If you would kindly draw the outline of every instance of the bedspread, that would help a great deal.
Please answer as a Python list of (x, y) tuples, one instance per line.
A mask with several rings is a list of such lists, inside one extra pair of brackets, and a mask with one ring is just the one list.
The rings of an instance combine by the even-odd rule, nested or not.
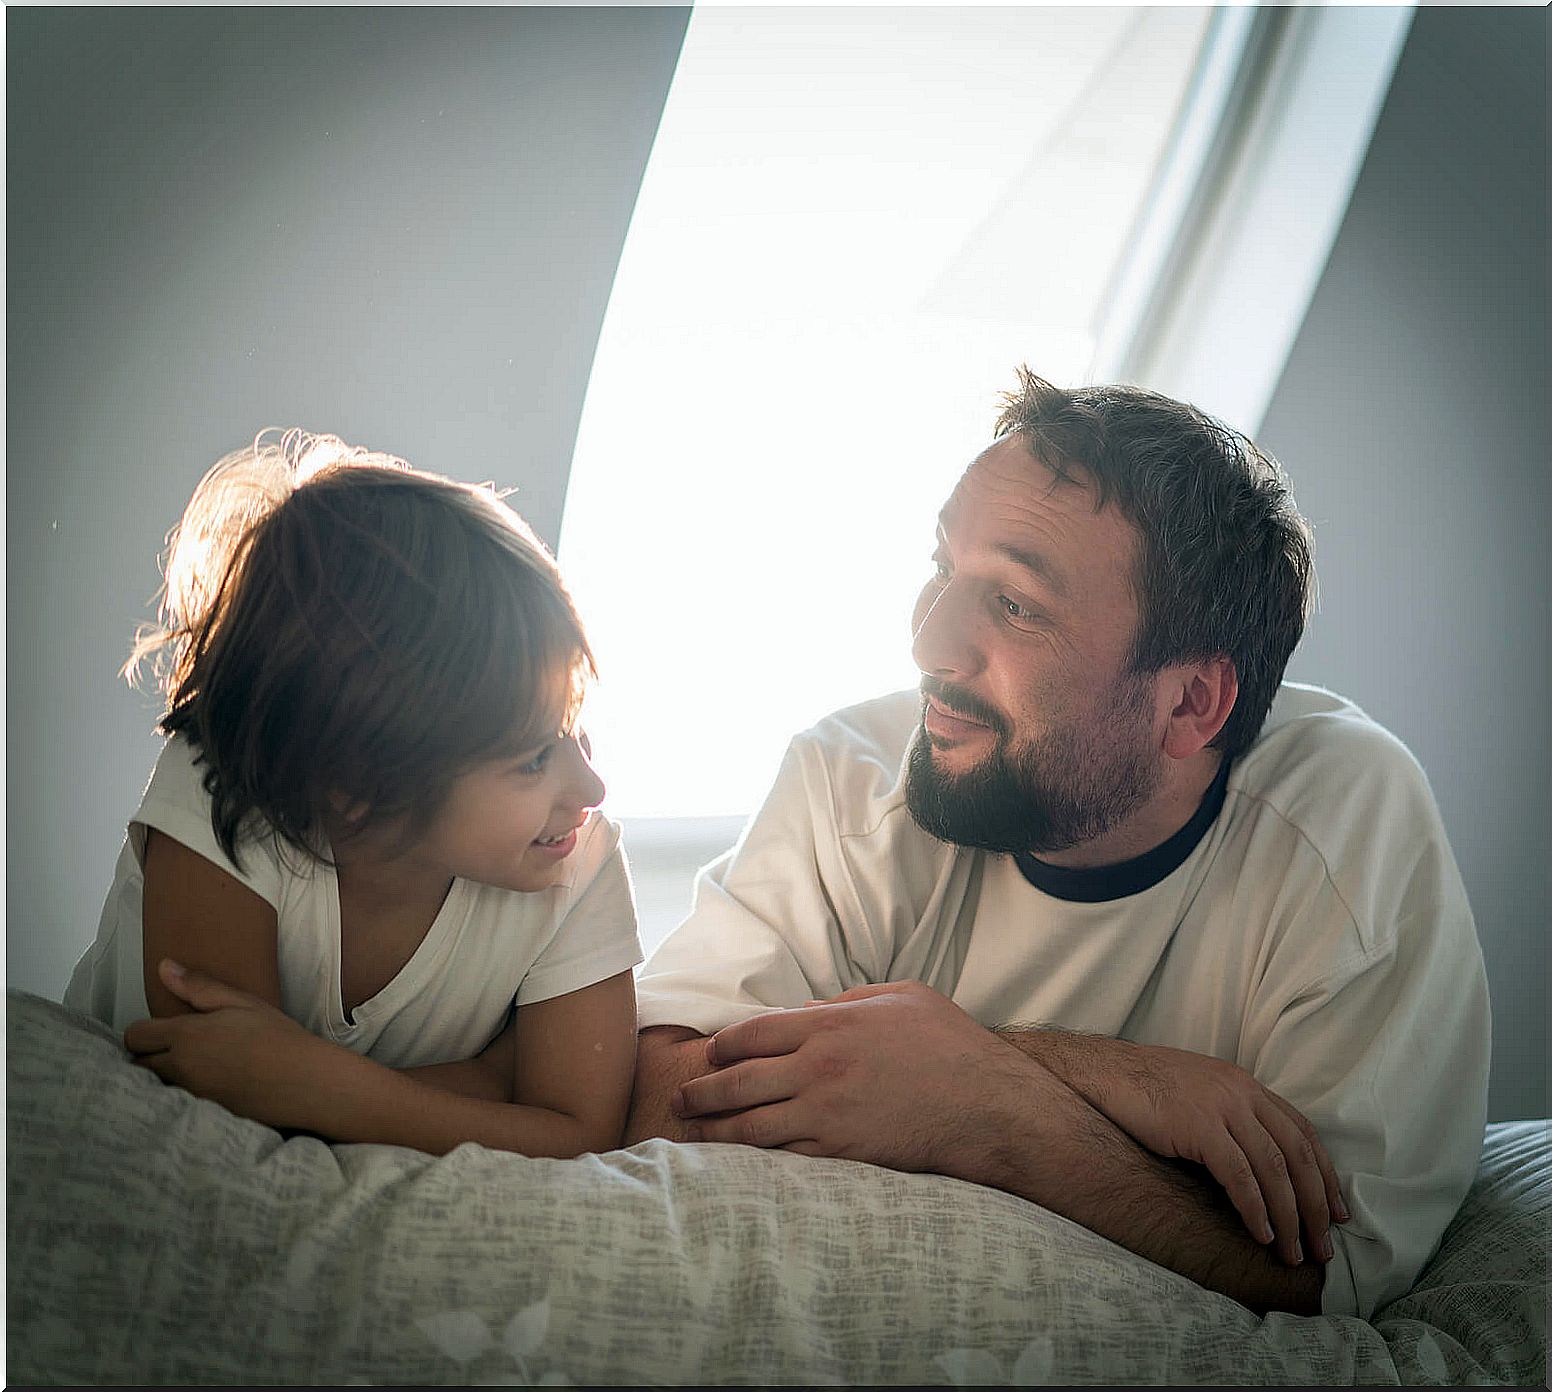
[(702, 1384), (1533, 1383), (1545, 1376), (1548, 1221), (1552, 1211), (1552, 1146), (1545, 1121), (1489, 1127), (1479, 1178), (1416, 1289), (1367, 1321), (1254, 1314), (1038, 1206), (953, 1179), (732, 1146), (651, 1143), (575, 1160), (529, 1159), (465, 1144), (442, 1158), (393, 1147), (288, 1139), (134, 1068), (110, 1030), (47, 1000), (8, 993), (8, 1381), (31, 1384)]

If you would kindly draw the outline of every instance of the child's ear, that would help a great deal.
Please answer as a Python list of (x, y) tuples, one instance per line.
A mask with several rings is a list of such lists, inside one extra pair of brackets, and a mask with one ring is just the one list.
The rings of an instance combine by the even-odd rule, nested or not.
[(363, 802), (351, 800), (341, 793), (329, 792), (328, 799), (330, 810), (348, 827), (353, 827), (364, 821), (370, 810), (369, 805)]

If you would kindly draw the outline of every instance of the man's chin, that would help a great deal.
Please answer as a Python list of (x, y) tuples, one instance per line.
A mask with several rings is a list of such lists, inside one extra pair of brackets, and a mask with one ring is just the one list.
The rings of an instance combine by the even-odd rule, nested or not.
[(919, 728), (907, 756), (904, 783), (906, 807), (917, 827), (942, 842), (1001, 855), (1031, 849), (1047, 826), (1013, 785), (1007, 769), (999, 763), (996, 753), (978, 753), (969, 749), (938, 750), (925, 728)]
[(963, 786), (986, 757), (977, 759), (956, 741), (943, 748), (923, 724), (917, 730), (907, 757), (904, 785), (907, 809), (918, 826), (932, 836), (950, 843), (964, 844), (962, 838), (966, 830)]

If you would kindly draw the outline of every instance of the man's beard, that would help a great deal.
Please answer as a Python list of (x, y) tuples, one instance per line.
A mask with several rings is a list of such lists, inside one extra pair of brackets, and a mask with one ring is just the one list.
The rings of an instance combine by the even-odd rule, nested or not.
[(905, 787), (908, 810), (921, 829), (946, 842), (1000, 853), (1061, 851), (1099, 837), (1120, 823), (1153, 794), (1161, 776), (1158, 754), (1147, 739), (1152, 689), (1144, 674), (1129, 674), (1116, 681), (1103, 708), (1085, 723), (1054, 727), (1038, 742), (1014, 749), (1007, 720), (970, 696), (929, 677), (922, 682), (924, 694), (929, 691), (946, 706), (988, 723), (997, 739), (990, 754), (962, 774), (949, 774), (934, 765), (932, 744), (924, 726), (918, 726), (908, 756)]

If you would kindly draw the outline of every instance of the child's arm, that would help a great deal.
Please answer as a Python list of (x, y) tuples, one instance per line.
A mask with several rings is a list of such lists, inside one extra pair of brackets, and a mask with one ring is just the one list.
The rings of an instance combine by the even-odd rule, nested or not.
[(551, 1000), (519, 1009), (512, 1105), (446, 1091), (313, 1036), (273, 1006), (194, 971), (179, 974), (163, 963), (162, 982), (197, 1011), (194, 1015), (136, 1022), (125, 1033), (125, 1043), (157, 1076), (268, 1125), (311, 1131), (335, 1141), (397, 1144), (440, 1154), (467, 1140), (528, 1155), (568, 1157), (618, 1146), (634, 1067), (636, 1005), (631, 971)]
[(461, 1095), (506, 1103), (512, 1102), (515, 1060), (516, 1019), (511, 1017), (500, 1032), (477, 1056), (467, 1060), (407, 1068), (398, 1071), (409, 1077)]
[[(188, 1014), (193, 1008), (164, 984), (155, 967), (165, 957), (279, 1008), (280, 1002), (276, 911), (260, 895), (217, 864), (168, 835), (147, 826), (142, 901), (143, 968), (147, 1005), (154, 1018)], [(510, 1023), (476, 1058), (403, 1071), (439, 1089), (500, 1102), (512, 1101), (514, 1024)]]
[(278, 1007), (280, 1003), (276, 910), (257, 893), (210, 859), (147, 825), (142, 900), (142, 954), (146, 1000), (152, 1016), (186, 1015), (192, 1008), (164, 985), (155, 968), (163, 958), (170, 958)]

